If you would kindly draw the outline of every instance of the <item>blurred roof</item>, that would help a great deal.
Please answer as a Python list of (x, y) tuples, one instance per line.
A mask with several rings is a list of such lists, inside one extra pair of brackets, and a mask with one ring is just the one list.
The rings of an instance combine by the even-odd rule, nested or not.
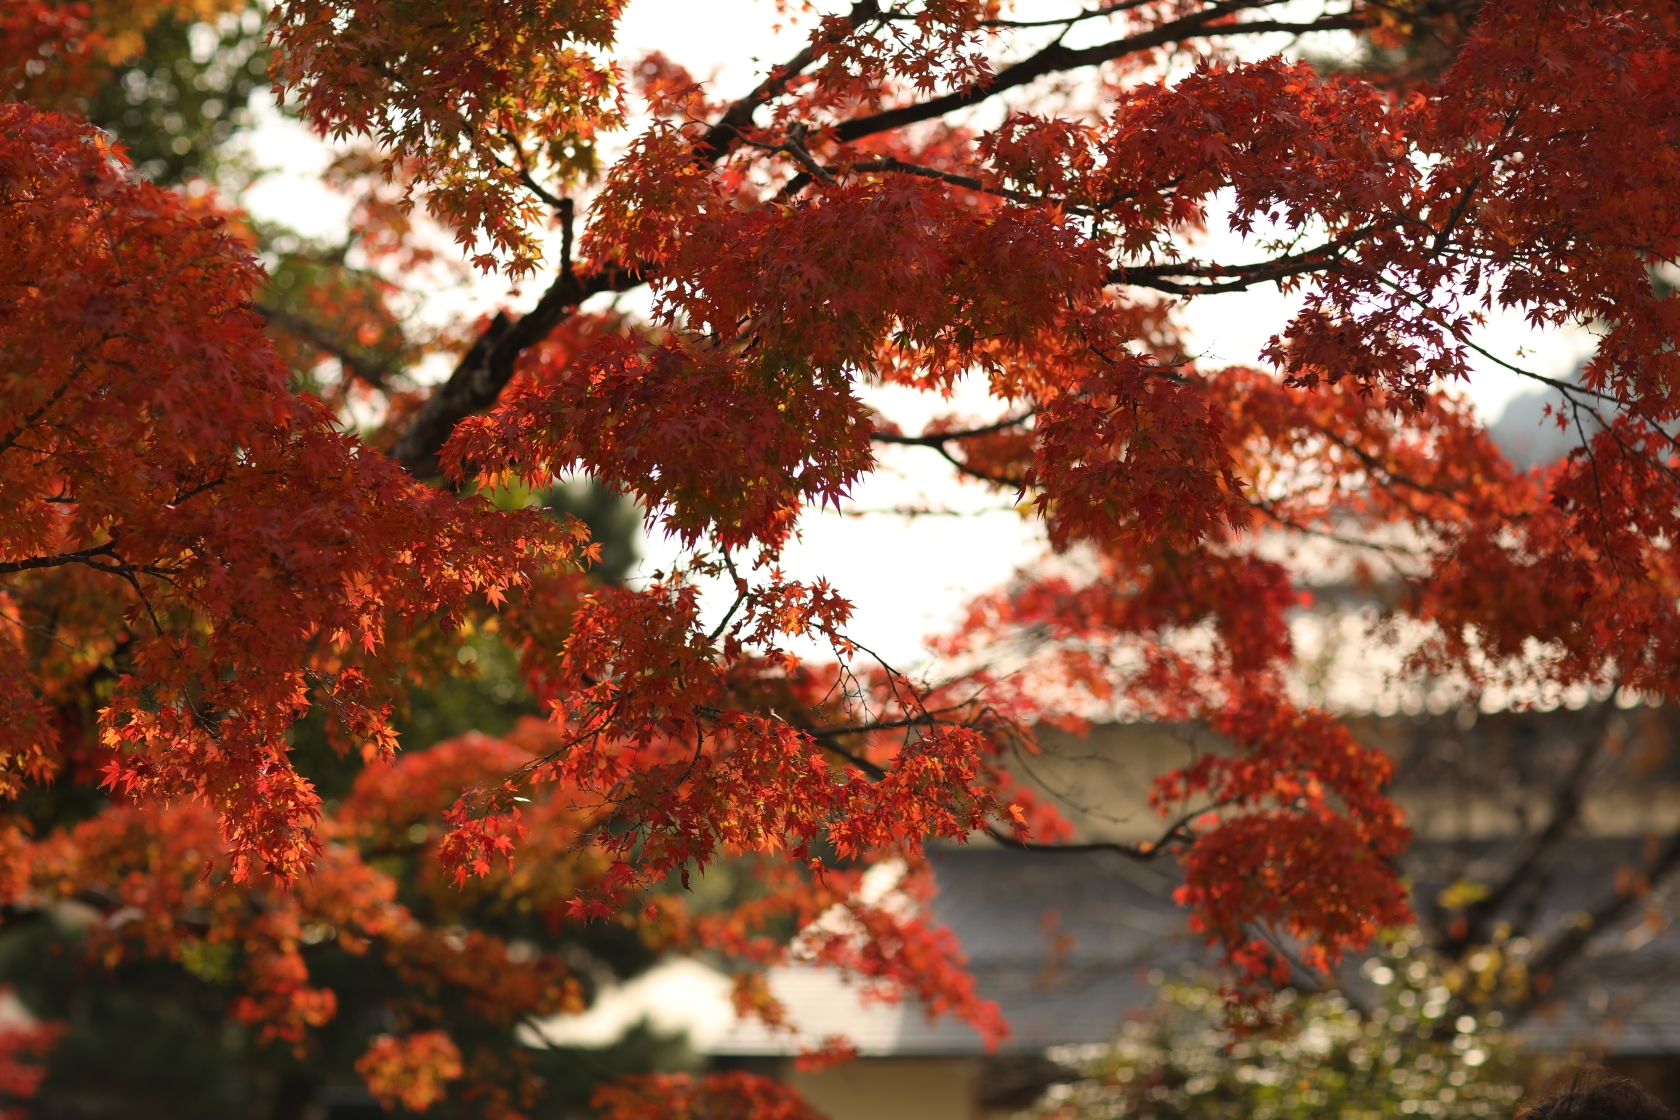
[[(981, 995), (998, 1003), (1013, 1031), (1001, 1050), (1006, 1053), (1038, 1053), (1053, 1045), (1107, 1041), (1155, 999), (1146, 973), (1165, 960), (1174, 965), (1201, 954), (1170, 894), (1176, 883), (1153, 868), (1112, 852), (1028, 853), (997, 848), (967, 847), (937, 851), (931, 856), (940, 889), (932, 904), (935, 919), (949, 926), (961, 941)], [(769, 981), (802, 1033), (797, 1040), (754, 1023), (740, 1023), (704, 1048), (713, 1055), (788, 1055), (829, 1035), (845, 1034), (864, 1055), (961, 1055), (986, 1053), (980, 1036), (972, 1028), (946, 1017), (930, 1023), (915, 1000), (894, 1004), (860, 1001), (858, 989), (831, 970), (796, 966), (774, 969)]]
[[(1187, 928), (1184, 912), (1171, 901), (1173, 867), (1139, 863), (1117, 853), (1094, 851), (1046, 854), (976, 846), (937, 851), (932, 858), (940, 889), (932, 904), (935, 918), (951, 927), (965, 950), (981, 996), (997, 1002), (1013, 1029), (1003, 1054), (1042, 1053), (1047, 1047), (1105, 1042), (1156, 1002), (1148, 972), (1215, 963), (1212, 954)], [(1558, 1051), (1581, 1048), (1625, 1055), (1680, 1054), (1680, 932), (1636, 912), (1602, 932), (1561, 978), (1558, 997), (1541, 1006), (1518, 1026), (1532, 1047)], [(931, 1023), (915, 1000), (893, 1003), (860, 1001), (858, 988), (831, 970), (794, 966), (772, 970), (770, 988), (788, 1009), (801, 1035), (793, 1037), (742, 1021), (704, 1041), (703, 1051), (720, 1056), (791, 1055), (832, 1035), (845, 1035), (866, 1056), (960, 1056), (986, 1053), (976, 1031), (946, 1016)], [(1573, 848), (1567, 863), (1548, 870), (1534, 929), (1557, 929), (1597, 898), (1637, 849), (1628, 843), (1584, 840)], [(1442, 858), (1444, 845), (1423, 844), (1415, 851), (1441, 867), (1466, 865)], [(1427, 876), (1418, 880), (1419, 897), (1430, 897), (1436, 888)]]

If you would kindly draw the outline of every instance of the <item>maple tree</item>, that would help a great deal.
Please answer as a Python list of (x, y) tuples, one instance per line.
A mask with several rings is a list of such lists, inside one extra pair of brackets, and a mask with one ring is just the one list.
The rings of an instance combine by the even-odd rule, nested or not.
[[(588, 986), (559, 948), (580, 930), (611, 927), (655, 950), (720, 952), (740, 962), (739, 1006), (778, 1020), (753, 968), (799, 955), (964, 1018), (994, 1041), (1008, 1028), (972, 988), (950, 935), (860, 892), (865, 866), (902, 857), (908, 896), (929, 888), (923, 846), (981, 836), (1027, 848), (1063, 838), (1057, 816), (1012, 783), (1008, 762), (1042, 722), (1076, 724), (1098, 704), (1138, 718), (1205, 722), (1231, 747), (1158, 779), (1161, 837), (1131, 854), (1183, 862), (1182, 903), (1234, 966), (1238, 994), (1288, 976), (1282, 938), (1308, 966), (1327, 966), (1409, 915), (1392, 863), (1408, 833), (1384, 792), (1387, 760), (1293, 690), (1290, 619), (1311, 561), (1287, 545), (1333, 542), (1355, 570), (1402, 581), (1394, 612), (1421, 632), (1406, 669), (1464, 682), (1676, 692), (1675, 445), (1680, 304), (1650, 278), (1680, 250), (1680, 56), (1669, 6), (1511, 0), (1288, 5), (1257, 0), (1126, 0), (1083, 7), (973, 0), (777, 8), (806, 31), (799, 50), (729, 102), (662, 55), (618, 57), (619, 0), (282, 0), (266, 17), (272, 80), (311, 126), (350, 145), (329, 175), (356, 199), (352, 242), (337, 250), (271, 236), (219, 193), (147, 181), (85, 117), (95, 93), (166, 24), (240, 11), (234, 3), (7, 0), (0, 9), (0, 354), (0, 790), (23, 806), (44, 785), (104, 791), (64, 819), (7, 818), (2, 898), (14, 912), (76, 899), (96, 910), (87, 945), (105, 960), (162, 958), (230, 979), (230, 1014), (275, 1042), (306, 1048), (335, 1022), (337, 996), (310, 960), (319, 945), (376, 963), (400, 981), (355, 1067), (390, 1105), (521, 1115), (541, 1092), (507, 1041), (522, 1020), (584, 1005)], [(894, 670), (860, 646), (842, 589), (788, 578), (777, 565), (804, 511), (840, 504), (889, 444), (931, 449), (973, 483), (1016, 497), (1067, 561), (979, 601), (939, 648), (950, 671), (935, 680)], [(1484, 316), (1504, 308), (1539, 324), (1594, 323), (1599, 345), (1558, 419), (1581, 433), (1575, 455), (1528, 473), (1505, 461), (1461, 394)], [(409, 694), (459, 672), (469, 637), (489, 634), (512, 651), (547, 722), (401, 754), (396, 722)], [(591, 580), (589, 532), (526, 498), (575, 473), (634, 498), (687, 548), (681, 564), (634, 588)], [(1214, 368), (1189, 356), (1174, 314), (1181, 301), (1273, 284), (1302, 297), (1255, 367)], [(542, 289), (530, 309), (427, 332), (403, 317), (404, 283), (449, 272), (431, 228), (450, 230), (472, 267)], [(803, 1106), (773, 1086), (735, 1077), (646, 1079), (602, 1091), (603, 1112), (798, 1115)], [(997, 411), (905, 433), (869, 404), (876, 386), (948, 395), (961, 383), (984, 386)], [(361, 774), (331, 807), (293, 752), (297, 726), (313, 712)], [(731, 858), (757, 859), (756, 893), (719, 912), (690, 907), (681, 886)], [(462, 917), (503, 903), (535, 916), (533, 951)], [(1356, 45), (1351, 66), (1280, 57), (1294, 36)], [(1205, 256), (1195, 234), (1222, 221), (1246, 240), (1237, 260)], [(594, 297), (650, 289), (645, 320)], [(414, 379), (423, 356), (456, 356), (441, 385)], [(462, 1020), (508, 1045), (463, 1046)]]

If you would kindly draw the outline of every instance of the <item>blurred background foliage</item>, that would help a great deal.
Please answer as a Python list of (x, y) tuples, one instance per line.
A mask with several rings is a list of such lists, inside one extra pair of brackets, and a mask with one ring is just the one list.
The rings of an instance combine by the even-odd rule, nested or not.
[(255, 92), (265, 88), (270, 55), (264, 43), (262, 4), (253, 4), (241, 12), (222, 15), (213, 22), (198, 22), (167, 15), (145, 31), (143, 52), (126, 60), (85, 106), (88, 118), (121, 141), (140, 174), (159, 183), (177, 184), (193, 176), (211, 175), (220, 168), (228, 140), (251, 123), (250, 103)]
[(1132, 1023), (1112, 1044), (1054, 1050), (1052, 1057), (1080, 1076), (1052, 1088), (1034, 1111), (1035, 1120), (1378, 1120), (1406, 1117), (1454, 1120), (1513, 1116), (1520, 1100), (1552, 1072), (1547, 1060), (1523, 1053), (1505, 1030), (1501, 1014), (1464, 997), (1449, 970), (1432, 960), (1416, 931), (1389, 939), (1382, 952), (1366, 961), (1347, 991), (1283, 992), (1276, 1001), (1277, 1023), (1267, 1026), (1228, 1023), (1226, 1003), (1213, 980), (1195, 975), (1179, 981), (1153, 974), (1159, 988), (1158, 1004), (1148, 1018)]

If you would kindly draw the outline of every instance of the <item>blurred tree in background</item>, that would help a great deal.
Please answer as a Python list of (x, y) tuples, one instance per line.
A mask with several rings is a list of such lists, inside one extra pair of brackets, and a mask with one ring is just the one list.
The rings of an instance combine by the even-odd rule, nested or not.
[(1055, 1051), (1052, 1056), (1084, 1076), (1053, 1088), (1034, 1112), (1044, 1120), (1321, 1120), (1382, 1120), (1412, 1116), (1443, 1120), (1512, 1116), (1526, 1089), (1544, 1069), (1541, 1060), (1521, 1053), (1497, 1011), (1484, 1011), (1462, 998), (1463, 980), (1431, 959), (1416, 933), (1391, 940), (1363, 966), (1358, 991), (1283, 992), (1276, 1005), (1279, 1023), (1247, 1033), (1232, 1030), (1227, 1019), (1230, 1008), (1214, 980), (1159, 980), (1159, 1002), (1150, 1017), (1131, 1024), (1112, 1044)]
[(175, 13), (165, 14), (145, 32), (141, 53), (124, 61), (87, 101), (87, 117), (121, 142), (140, 173), (157, 182), (175, 184), (194, 176), (214, 174), (224, 163), (226, 145), (236, 131), (250, 126), (252, 94), (267, 88), (269, 53), (264, 43), (263, 6), (254, 4), (238, 12), (225, 12), (206, 22)]

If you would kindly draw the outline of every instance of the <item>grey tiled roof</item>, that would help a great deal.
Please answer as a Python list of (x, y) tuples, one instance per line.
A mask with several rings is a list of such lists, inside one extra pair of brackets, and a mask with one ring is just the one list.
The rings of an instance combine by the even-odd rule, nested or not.
[[(1013, 1028), (1003, 1053), (1041, 1053), (1046, 1047), (1107, 1041), (1155, 1001), (1150, 969), (1175, 970), (1188, 961), (1213, 964), (1213, 955), (1188, 929), (1183, 912), (1172, 902), (1173, 866), (1146, 865), (1110, 852), (1028, 853), (978, 845), (936, 852), (932, 860), (939, 887), (932, 914), (958, 935), (981, 994), (998, 1004)], [(1680, 1054), (1680, 931), (1667, 928), (1642, 940), (1634, 919), (1604, 933), (1560, 978), (1557, 997), (1518, 1025), (1532, 1046), (1550, 1051), (1581, 1047), (1619, 1054)], [(985, 1052), (977, 1032), (948, 1018), (930, 1023), (912, 1000), (900, 1005), (859, 1004), (856, 990), (827, 970), (793, 967), (775, 971), (771, 985), (802, 1027), (807, 1044), (830, 1034), (846, 1034), (865, 1055), (977, 1055)], [(1534, 928), (1554, 928), (1603, 891), (1628, 853), (1615, 843), (1582, 842), (1567, 864), (1551, 870)], [(706, 1049), (719, 1055), (765, 1055), (795, 1053), (801, 1043), (748, 1023)], [(1413, 857), (1437, 862), (1441, 854), (1420, 844)], [(1419, 898), (1437, 888), (1420, 879)]]
[[(949, 926), (961, 941), (981, 995), (998, 1003), (1013, 1029), (1003, 1053), (1039, 1053), (1051, 1045), (1105, 1041), (1154, 1000), (1147, 972), (1164, 960), (1174, 965), (1198, 954), (1182, 913), (1171, 900), (1172, 880), (1113, 852), (1046, 854), (972, 847), (936, 852), (932, 859), (940, 890), (933, 900), (934, 918)], [(845, 1033), (863, 1054), (984, 1054), (982, 1039), (971, 1028), (946, 1018), (930, 1023), (915, 1004), (861, 1006), (854, 990), (829, 971), (795, 967), (773, 973), (772, 988), (793, 1013), (809, 1041), (834, 1033)], [(753, 1055), (791, 1053), (799, 1043), (748, 1023), (708, 1048), (715, 1054)]]

